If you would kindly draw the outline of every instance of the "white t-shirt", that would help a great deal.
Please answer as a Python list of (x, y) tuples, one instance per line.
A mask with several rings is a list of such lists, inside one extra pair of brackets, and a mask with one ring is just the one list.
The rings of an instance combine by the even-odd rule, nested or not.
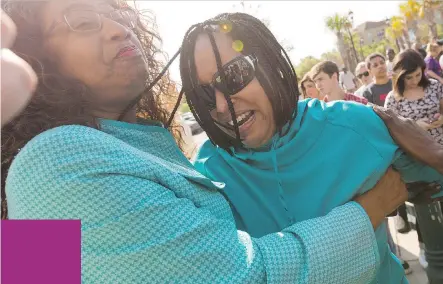
[(393, 70), (393, 62), (387, 61), (386, 63), (387, 69), (387, 73), (389, 78), (392, 78)]
[(355, 77), (351, 72), (347, 72), (346, 74), (343, 72), (341, 72), (339, 77), (340, 85), (344, 85), (344, 89), (345, 88), (348, 90), (355, 89), (356, 86), (355, 85), (353, 79), (354, 81)]
[(440, 67), (443, 69), (443, 55), (442, 55), (439, 60)]
[(354, 96), (355, 95), (362, 97), (363, 97), (363, 94), (367, 86), (366, 85), (362, 85), (359, 89), (354, 92)]

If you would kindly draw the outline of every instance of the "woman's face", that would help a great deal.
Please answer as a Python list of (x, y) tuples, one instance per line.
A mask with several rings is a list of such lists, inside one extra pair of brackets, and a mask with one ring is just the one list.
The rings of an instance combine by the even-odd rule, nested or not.
[(306, 94), (307, 97), (312, 98), (321, 99), (320, 96), (320, 94), (313, 81), (307, 81), (303, 83), (303, 87), (304, 87)]
[[(87, 86), (91, 94), (87, 99), (95, 112), (100, 116), (106, 118), (113, 118), (135, 97), (143, 91), (147, 74), (147, 60), (142, 50), (141, 43), (130, 29), (131, 21), (125, 21), (121, 14), (112, 7), (109, 1), (85, 0), (54, 0), (48, 2), (42, 10), (43, 30), (45, 36), (45, 56), (57, 66), (59, 72), (66, 77), (80, 81)], [(70, 29), (83, 30), (90, 29), (94, 24), (101, 21), (101, 28), (95, 31), (77, 32)]]
[[(260, 147), (271, 139), (275, 132), (276, 127), (271, 103), (264, 90), (257, 79), (255, 77), (246, 87), (230, 97), (233, 104), (239, 127), (240, 136), (245, 146), (251, 148)], [(195, 49), (195, 62), (199, 83), (200, 85), (211, 84), (214, 74), (218, 71), (213, 48), (207, 34), (202, 34), (197, 38)], [(227, 102), (223, 94), (220, 90), (215, 89), (215, 108), (210, 111), (212, 117), (223, 131), (235, 138), (235, 133), (232, 129), (232, 119)], [(223, 66), (224, 65), (242, 54), (233, 49), (233, 41), (227, 35), (220, 33), (214, 33), (215, 39)]]
[(423, 75), (422, 73), (422, 69), (421, 68), (417, 68), (415, 71), (404, 76), (405, 89), (407, 89), (416, 88), (421, 80)]

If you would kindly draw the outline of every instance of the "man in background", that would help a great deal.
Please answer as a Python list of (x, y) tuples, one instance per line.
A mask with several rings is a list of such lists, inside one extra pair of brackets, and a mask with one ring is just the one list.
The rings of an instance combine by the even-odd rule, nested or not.
[(330, 61), (324, 61), (315, 65), (311, 70), (309, 74), (315, 84), (317, 88), (324, 97), (324, 102), (339, 100), (354, 101), (365, 104), (368, 102), (364, 97), (359, 97), (351, 93), (346, 93), (340, 86), (338, 78), (339, 76), (339, 71), (338, 67), (334, 62)]
[(383, 107), (386, 98), (389, 92), (392, 91), (392, 82), (389, 78), (387, 72), (387, 68), (385, 58), (382, 54), (378, 53), (373, 53), (368, 56), (365, 61), (366, 62), (366, 66), (370, 74), (374, 77), (373, 82), (369, 84), (363, 92), (363, 96), (371, 103)]
[(342, 71), (339, 75), (339, 83), (343, 90), (344, 90), (348, 93), (352, 93), (356, 90), (357, 84), (355, 76), (350, 72), (349, 73), (346, 67), (344, 67), (343, 66)]
[(387, 70), (387, 72), (388, 78), (392, 79), (393, 69), (393, 61), (396, 55), (394, 49), (390, 48), (389, 47), (386, 51), (386, 56), (388, 59), (386, 64)]

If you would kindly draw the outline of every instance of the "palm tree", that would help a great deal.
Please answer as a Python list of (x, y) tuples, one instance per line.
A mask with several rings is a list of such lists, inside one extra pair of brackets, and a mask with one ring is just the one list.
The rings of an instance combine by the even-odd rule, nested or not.
[(421, 3), (415, 0), (408, 0), (408, 1), (399, 5), (400, 11), (402, 15), (404, 18), (406, 24), (406, 28), (410, 28), (413, 32), (416, 39), (418, 38), (418, 23), (421, 6), (422, 6)]
[[(403, 20), (402, 17), (397, 16), (393, 16), (390, 20), (390, 24), (389, 26), (385, 31), (387, 39), (388, 38), (392, 39), (396, 44), (399, 50), (405, 48), (405, 41), (403, 37), (405, 36), (405, 25)], [(408, 48), (410, 46), (409, 42), (408, 44)]]
[(420, 9), (419, 14), (420, 18), (425, 19), (425, 20), (429, 26), (430, 32), (430, 36), (433, 37), (437, 37), (437, 25), (435, 21), (435, 11), (439, 9), (442, 9), (442, 4), (441, 0), (423, 0), (423, 4)]
[(347, 65), (348, 69), (352, 70), (352, 65), (348, 56), (347, 55), (347, 47), (344, 38), (344, 33), (347, 25), (349, 25), (349, 21), (347, 17), (339, 15), (338, 13), (335, 14), (326, 18), (325, 21), (326, 27), (336, 35), (337, 39), (337, 47), (343, 61), (345, 65)]

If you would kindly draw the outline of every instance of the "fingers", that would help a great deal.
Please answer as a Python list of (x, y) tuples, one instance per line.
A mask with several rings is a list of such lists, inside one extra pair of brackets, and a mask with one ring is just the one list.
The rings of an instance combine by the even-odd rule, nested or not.
[(387, 109), (374, 105), (373, 108), (374, 112), (381, 118), (384, 120), (392, 119), (393, 118), (392, 113), (393, 112), (388, 109)]
[[(437, 183), (426, 184), (420, 183), (415, 183), (412, 187), (408, 184), (408, 189), (410, 193), (414, 194), (415, 193), (414, 197), (409, 199), (409, 201), (415, 204), (426, 204), (437, 201), (443, 200), (443, 197), (433, 198), (432, 196), (441, 192), (441, 186)], [(421, 186), (420, 190), (419, 186)]]
[(434, 183), (422, 182), (421, 181), (417, 182), (409, 183), (406, 185), (408, 192), (415, 194), (419, 194), (421, 192), (425, 191), (426, 189), (433, 188), (438, 188), (441, 186), (437, 183), (433, 182)]
[(2, 10), (1, 11), (1, 43), (0, 41), (1, 48), (10, 48), (12, 45), (15, 39), (16, 35), (16, 27), (15, 25), (8, 15)]

